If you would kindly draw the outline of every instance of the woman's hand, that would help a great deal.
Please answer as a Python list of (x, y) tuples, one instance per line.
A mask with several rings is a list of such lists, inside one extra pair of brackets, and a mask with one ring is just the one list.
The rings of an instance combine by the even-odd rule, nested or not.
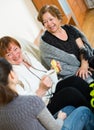
[(52, 82), (51, 78), (49, 76), (45, 75), (46, 76), (43, 76), (40, 82), (40, 84), (38, 90), (36, 92), (37, 95), (41, 97), (45, 95), (48, 89), (51, 88), (53, 83)]
[(88, 68), (89, 68), (88, 62), (84, 60), (83, 60), (81, 64), (81, 68), (80, 66), (77, 72), (76, 71), (76, 76), (78, 76), (82, 78), (83, 79), (89, 78), (88, 77), (88, 75), (92, 75), (91, 70), (90, 72)]
[(63, 120), (67, 117), (67, 114), (65, 112), (59, 111), (58, 115), (58, 119), (59, 118)]

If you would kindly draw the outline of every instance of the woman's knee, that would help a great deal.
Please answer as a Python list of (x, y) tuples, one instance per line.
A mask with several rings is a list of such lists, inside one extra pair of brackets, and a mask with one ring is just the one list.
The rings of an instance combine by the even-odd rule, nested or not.
[(77, 113), (81, 115), (81, 120), (87, 119), (88, 121), (90, 119), (91, 115), (91, 111), (88, 107), (84, 106), (81, 106), (77, 108), (76, 111)]
[(77, 111), (81, 112), (85, 111), (89, 113), (92, 111), (87, 107), (85, 106), (81, 106), (77, 108)]

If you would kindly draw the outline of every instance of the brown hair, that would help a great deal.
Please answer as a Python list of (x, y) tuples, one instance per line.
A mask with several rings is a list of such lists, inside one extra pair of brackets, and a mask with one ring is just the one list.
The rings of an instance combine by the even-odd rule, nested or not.
[(18, 94), (10, 89), (8, 85), (9, 85), (8, 78), (9, 75), (11, 70), (12, 70), (12, 66), (11, 65), (6, 59), (2, 58), (0, 58), (0, 106), (7, 104), (13, 100), (14, 98), (14, 97), (18, 96)]
[(58, 18), (58, 19), (62, 20), (62, 15), (58, 8), (54, 5), (44, 5), (40, 10), (37, 18), (43, 25), (43, 18), (42, 18), (45, 13), (48, 12), (53, 16)]
[(19, 43), (16, 39), (13, 38), (8, 36), (5, 36), (1, 38), (0, 41), (0, 56), (3, 57), (4, 57), (8, 50), (11, 42), (12, 43), (13, 43), (21, 48), (21, 47)]

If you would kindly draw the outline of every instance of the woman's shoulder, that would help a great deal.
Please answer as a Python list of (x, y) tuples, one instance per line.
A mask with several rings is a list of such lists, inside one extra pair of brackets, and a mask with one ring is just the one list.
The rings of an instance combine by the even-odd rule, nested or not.
[(32, 109), (30, 108), (34, 109), (37, 108), (38, 110), (42, 110), (45, 106), (45, 105), (41, 98), (37, 96), (25, 95), (20, 95), (15, 98), (14, 99), (14, 100), (7, 105), (7, 108), (10, 109), (14, 109), (27, 108), (25, 107)]
[(68, 24), (64, 24), (66, 25), (60, 26), (65, 29), (74, 30), (75, 28), (75, 26)]
[(42, 37), (42, 39), (48, 39), (53, 35), (51, 33), (46, 30), (43, 34)]
[(39, 105), (43, 105), (44, 107), (44, 103), (40, 97), (36, 96), (26, 95), (28, 96), (21, 95), (23, 96), (19, 96), (19, 101), (22, 100), (20, 101), (25, 102), (31, 104), (33, 105), (31, 106), (35, 105), (33, 106), (37, 105), (35, 106)]
[(77, 27), (73, 25), (66, 24), (61, 27), (66, 30), (69, 34), (80, 36), (80, 32), (77, 28)]

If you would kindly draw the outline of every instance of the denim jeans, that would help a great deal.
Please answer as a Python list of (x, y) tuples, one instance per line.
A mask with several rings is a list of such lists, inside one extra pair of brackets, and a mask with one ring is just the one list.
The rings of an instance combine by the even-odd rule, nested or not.
[[(60, 110), (64, 112), (68, 115), (66, 116), (70, 115), (70, 113), (76, 108), (72, 106), (67, 106), (63, 108)], [(58, 111), (55, 115), (54, 113), (54, 117), (56, 120), (58, 113)]]
[[(67, 113), (67, 117), (64, 121), (64, 122), (63, 126), (61, 130), (94, 130), (94, 115), (90, 110), (90, 109), (84, 106), (79, 106), (81, 107), (76, 108), (72, 106), (66, 106), (68, 107), (64, 107), (62, 110), (62, 111)], [(57, 113), (53, 116), (56, 118), (57, 117)]]
[(86, 125), (85, 126), (84, 130), (94, 130), (94, 113), (92, 111), (91, 114), (90, 119), (88, 124)]

